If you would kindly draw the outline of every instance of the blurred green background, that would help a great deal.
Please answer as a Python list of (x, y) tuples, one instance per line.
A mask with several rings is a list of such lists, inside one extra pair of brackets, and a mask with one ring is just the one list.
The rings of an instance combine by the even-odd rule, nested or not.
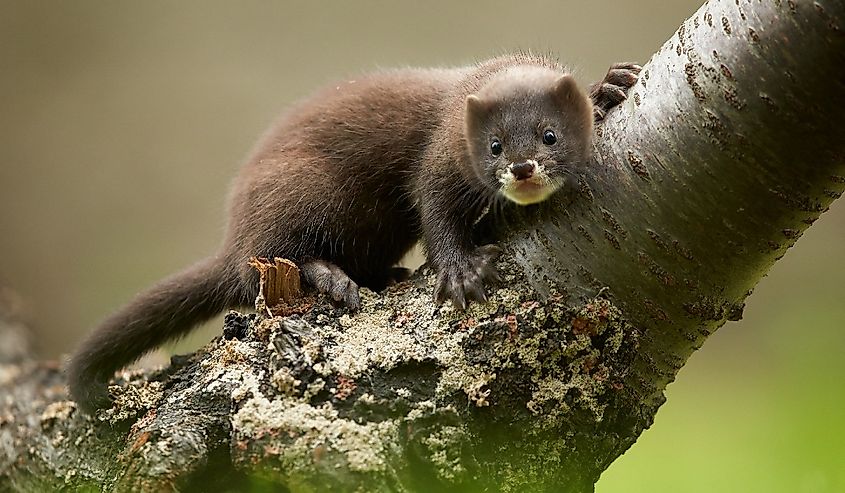
[[(39, 349), (46, 358), (66, 353), (99, 319), (154, 281), (213, 251), (221, 238), (227, 184), (255, 139), (282, 108), (323, 83), (379, 67), (462, 64), (509, 50), (530, 48), (559, 54), (585, 84), (599, 77), (612, 61), (645, 61), (701, 3), (697, 0), (468, 2), (429, 2), (99, 1), (50, 2), (1, 0), (0, 11), (0, 280), (25, 297)], [(812, 228), (762, 282), (749, 300), (744, 321), (727, 324), (693, 357), (668, 390), (668, 400), (639, 442), (607, 471), (597, 486), (597, 492), (845, 492), (845, 357), (845, 306), (842, 302), (845, 267), (845, 204), (841, 201)], [(220, 330), (213, 324), (178, 349), (200, 344)]]

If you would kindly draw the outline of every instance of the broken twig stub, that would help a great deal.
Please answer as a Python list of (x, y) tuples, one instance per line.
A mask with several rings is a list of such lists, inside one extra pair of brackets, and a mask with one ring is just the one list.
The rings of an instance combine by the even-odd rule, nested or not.
[(270, 310), (282, 304), (291, 305), (296, 300), (302, 297), (302, 293), (299, 268), (289, 260), (276, 257), (272, 261), (266, 258), (252, 257), (248, 263), (259, 272), (260, 276), (259, 300), (257, 306), (263, 300), (266, 309)]

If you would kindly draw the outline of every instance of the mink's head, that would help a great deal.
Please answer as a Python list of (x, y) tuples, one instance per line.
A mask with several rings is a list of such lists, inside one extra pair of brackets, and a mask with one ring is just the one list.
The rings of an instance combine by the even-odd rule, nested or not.
[(516, 66), (507, 69), (494, 76), (475, 93), (466, 97), (465, 135), (471, 161), (477, 177), (488, 187), (517, 204), (524, 205), (541, 202), (561, 187), (573, 166), (586, 162), (590, 154), (593, 119), (591, 101), (578, 87), (571, 75), (536, 66)]

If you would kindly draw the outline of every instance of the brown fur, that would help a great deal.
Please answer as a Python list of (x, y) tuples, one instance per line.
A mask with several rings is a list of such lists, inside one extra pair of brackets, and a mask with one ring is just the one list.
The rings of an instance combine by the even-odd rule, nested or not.
[[(429, 260), (441, 273), (438, 299), (450, 298), (461, 307), (469, 300), (484, 300), (484, 283), (496, 279), (488, 263), (497, 251), (491, 246), (475, 248), (468, 233), (483, 207), (496, 200), (497, 193), (488, 171), (470, 152), (472, 136), (467, 140), (467, 95), (482, 91), (486, 84), (509, 67), (526, 66), (545, 71), (556, 80), (565, 74), (561, 66), (546, 58), (522, 54), (499, 57), (475, 66), (452, 69), (407, 69), (381, 72), (328, 87), (288, 111), (264, 137), (242, 169), (232, 192), (228, 232), (219, 254), (152, 287), (102, 323), (73, 356), (68, 369), (71, 395), (87, 412), (110, 404), (105, 385), (113, 372), (159, 344), (186, 334), (194, 325), (231, 306), (249, 304), (257, 294), (257, 276), (246, 263), (252, 256), (283, 257), (299, 263), (307, 282), (353, 309), (358, 306), (358, 285), (381, 289), (397, 274), (394, 266), (421, 236), (427, 244)], [(560, 126), (580, 129), (566, 136), (584, 150), (591, 132), (591, 103), (573, 86), (569, 87), (571, 101), (557, 106)], [(510, 90), (506, 80), (500, 95), (486, 97), (506, 101)], [(506, 116), (516, 122), (519, 109), (511, 109)], [(547, 113), (551, 103), (545, 100), (537, 106)], [(554, 89), (549, 84), (536, 94), (547, 94)], [(583, 151), (568, 153), (573, 158), (584, 158)], [(482, 128), (487, 117), (479, 117)]]

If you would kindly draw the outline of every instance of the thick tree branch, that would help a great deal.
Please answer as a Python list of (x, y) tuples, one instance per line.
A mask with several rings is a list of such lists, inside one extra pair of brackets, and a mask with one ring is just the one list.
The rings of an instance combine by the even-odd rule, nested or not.
[(845, 4), (837, 0), (809, 2), (710, 1), (691, 17), (646, 65), (628, 100), (598, 128), (595, 158), (563, 196), (541, 207), (495, 213), (507, 252), (499, 264), (507, 280), (486, 305), (474, 305), (465, 315), (429, 302), (434, 280), (428, 270), (378, 296), (364, 291), (361, 312), (353, 317), (317, 301), (309, 312), (280, 318), (229, 314), (224, 337), (161, 372), (125, 374), (114, 389), (117, 406), (89, 420), (64, 399), (59, 370), (30, 363), (0, 384), (4, 397), (0, 417), (0, 489), (33, 490), (89, 486), (114, 490), (240, 488), (246, 485), (283, 485), (291, 491), (475, 491), (591, 491), (601, 472), (650, 426), (665, 389), (693, 351), (725, 321), (740, 318), (745, 298), (764, 274), (845, 189), (845, 35)]

